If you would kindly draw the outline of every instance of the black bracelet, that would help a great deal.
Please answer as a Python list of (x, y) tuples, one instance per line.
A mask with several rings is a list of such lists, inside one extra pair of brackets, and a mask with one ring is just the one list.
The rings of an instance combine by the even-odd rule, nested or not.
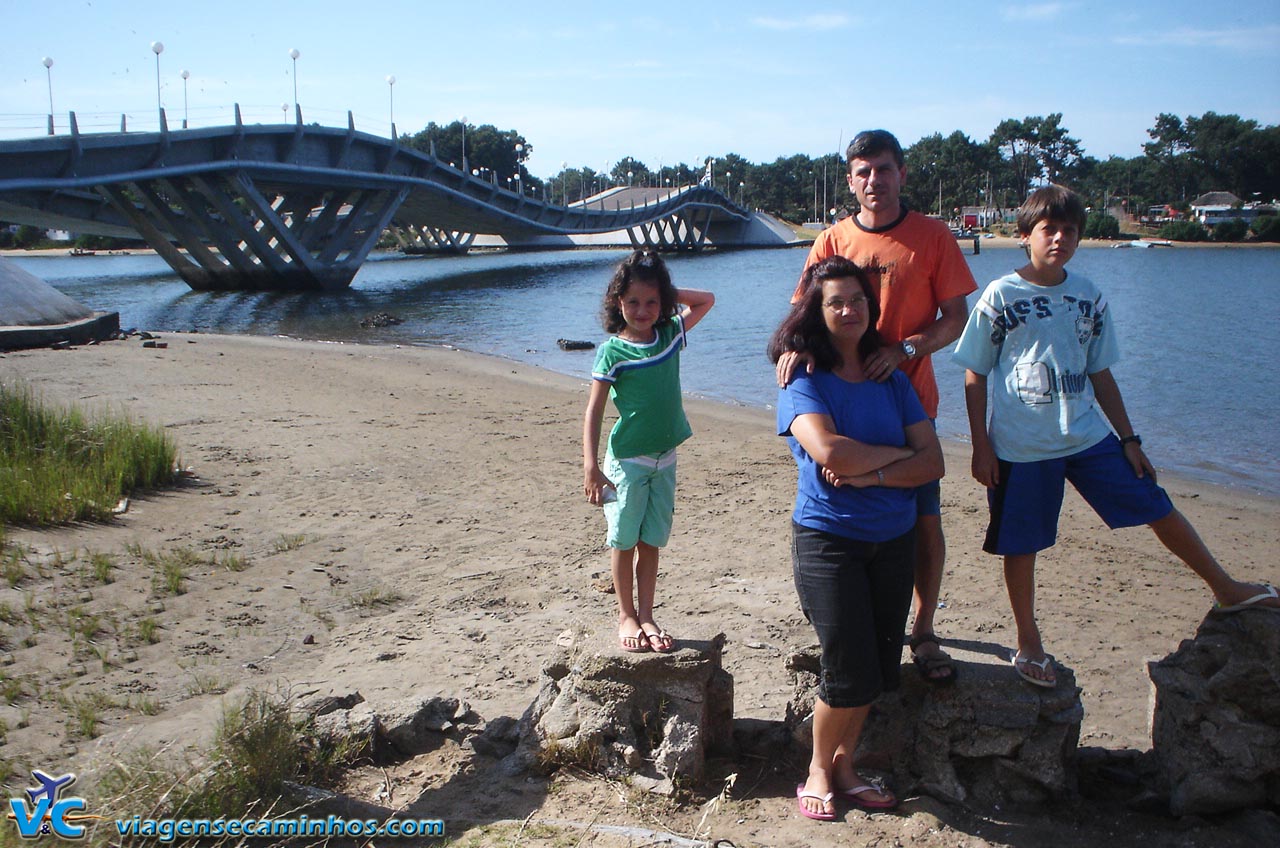
[(1134, 434), (1119, 439), (1122, 447), (1130, 443), (1135, 443), (1141, 446), (1142, 444), (1142, 439), (1140, 435)]

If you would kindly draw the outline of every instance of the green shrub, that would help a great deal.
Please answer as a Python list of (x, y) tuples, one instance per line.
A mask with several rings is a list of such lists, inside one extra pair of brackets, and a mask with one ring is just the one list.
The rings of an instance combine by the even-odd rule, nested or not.
[(1120, 235), (1119, 221), (1113, 216), (1105, 212), (1096, 211), (1090, 213), (1087, 218), (1083, 235), (1085, 238), (1106, 239), (1114, 239)]
[(13, 239), (13, 246), (20, 248), (30, 248), (38, 245), (45, 241), (45, 231), (34, 226), (30, 225), (21, 225), (16, 232)]
[(1248, 231), (1248, 225), (1241, 219), (1231, 219), (1215, 225), (1212, 232), (1212, 240), (1219, 242), (1238, 242), (1244, 239)]
[(28, 387), (0, 384), (0, 523), (50, 524), (84, 520), (108, 520), (120, 499), (137, 488), (156, 488), (173, 480), (177, 450), (163, 431), (105, 415), (90, 419), (78, 410), (54, 410), (39, 402)]
[(116, 237), (87, 234), (81, 234), (74, 241), (75, 246), (84, 250), (115, 250), (130, 246), (130, 240)]
[(1274, 215), (1267, 215), (1256, 218), (1251, 227), (1255, 236), (1259, 241), (1280, 242), (1280, 216)]
[(1177, 241), (1203, 241), (1207, 239), (1207, 233), (1203, 226), (1197, 221), (1183, 220), (1170, 222), (1161, 227), (1158, 234), (1160, 238)]

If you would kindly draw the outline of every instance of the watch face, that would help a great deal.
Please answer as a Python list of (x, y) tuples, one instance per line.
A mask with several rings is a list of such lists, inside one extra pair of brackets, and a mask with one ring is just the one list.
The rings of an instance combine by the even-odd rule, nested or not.
[(906, 341), (902, 341), (901, 347), (908, 358), (914, 357), (916, 354), (916, 349), (914, 345)]

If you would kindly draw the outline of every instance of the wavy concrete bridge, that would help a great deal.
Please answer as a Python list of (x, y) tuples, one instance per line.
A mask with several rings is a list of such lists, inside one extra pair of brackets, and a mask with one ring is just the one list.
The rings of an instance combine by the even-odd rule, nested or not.
[(161, 130), (154, 133), (79, 133), (72, 113), (70, 135), (0, 142), (0, 220), (98, 235), (143, 237), (194, 290), (267, 289), (335, 290), (347, 287), (385, 229), (390, 228), (407, 250), (465, 252), (478, 233), (500, 236), (507, 245), (526, 247), (572, 246), (573, 238), (625, 230), (632, 244), (666, 250), (698, 250), (705, 246), (784, 245), (792, 235), (767, 217), (750, 212), (712, 188), (700, 185), (669, 189), (617, 189), (569, 206), (558, 206), (503, 189), (435, 158), (389, 139), (357, 132), (349, 112), (347, 129), (303, 125), (300, 109), (293, 125), (244, 125), (237, 105), (235, 125), (170, 132), (161, 113)]

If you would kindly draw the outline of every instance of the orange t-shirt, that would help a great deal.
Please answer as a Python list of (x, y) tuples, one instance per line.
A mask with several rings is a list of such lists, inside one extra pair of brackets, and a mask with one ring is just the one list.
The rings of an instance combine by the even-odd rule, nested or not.
[[(975, 280), (949, 228), (943, 222), (909, 211), (902, 219), (886, 228), (874, 231), (863, 229), (852, 215), (821, 233), (813, 244), (805, 267), (833, 255), (843, 255), (868, 272), (873, 283), (878, 285), (881, 314), (877, 327), (887, 343), (896, 343), (922, 330), (937, 319), (940, 302), (976, 291)], [(937, 416), (938, 392), (930, 355), (903, 362), (902, 370), (908, 375), (929, 417)], [(791, 301), (799, 298), (801, 291), (798, 284)]]

